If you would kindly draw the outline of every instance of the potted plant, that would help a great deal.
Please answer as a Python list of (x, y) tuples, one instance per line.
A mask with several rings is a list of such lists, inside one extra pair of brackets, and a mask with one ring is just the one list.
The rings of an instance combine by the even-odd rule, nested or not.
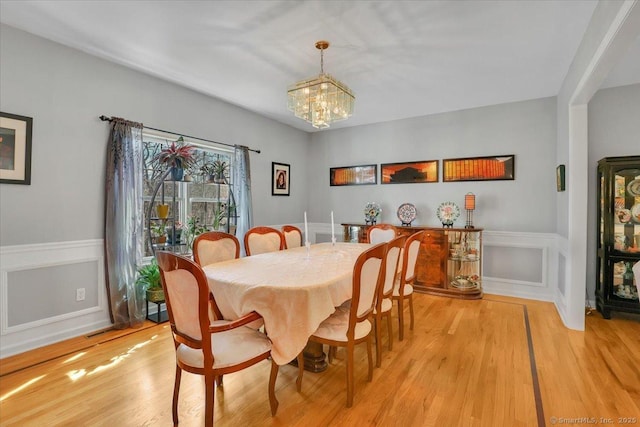
[[(175, 224), (172, 226), (165, 226), (165, 230), (168, 236), (168, 244), (175, 245), (180, 244), (183, 227), (183, 224), (179, 221), (175, 221)], [(175, 230), (175, 235), (173, 234)]]
[(169, 208), (169, 204), (159, 203), (156, 207), (158, 218), (162, 219), (166, 219), (168, 218)]
[(151, 263), (143, 266), (138, 269), (138, 277), (136, 281), (136, 285), (140, 290), (145, 292), (147, 300), (151, 302), (156, 302), (165, 300), (161, 282), (159, 268), (154, 257), (151, 262)]
[(214, 182), (219, 183), (225, 183), (226, 181), (228, 170), (228, 164), (221, 160), (215, 160), (212, 164), (212, 172), (214, 176)]
[(163, 224), (152, 224), (151, 227), (151, 234), (157, 244), (163, 244), (167, 241), (166, 240), (165, 228)]
[(214, 182), (215, 179), (213, 163), (206, 163), (200, 167), (200, 172), (202, 173), (204, 182), (210, 183)]
[(200, 223), (199, 218), (194, 215), (190, 215), (187, 220), (187, 224), (183, 232), (188, 248), (192, 249), (193, 242), (197, 236), (208, 231), (206, 227)]
[(222, 203), (217, 203), (214, 209), (213, 218), (213, 229), (216, 230), (224, 229), (224, 225), (226, 224), (227, 214), (227, 208), (226, 204)]
[(170, 146), (160, 151), (155, 158), (158, 162), (172, 168), (172, 178), (177, 181), (181, 181), (184, 173), (184, 169), (189, 167), (194, 161), (194, 153), (195, 147), (184, 143), (183, 137), (179, 137), (178, 140), (174, 141)]

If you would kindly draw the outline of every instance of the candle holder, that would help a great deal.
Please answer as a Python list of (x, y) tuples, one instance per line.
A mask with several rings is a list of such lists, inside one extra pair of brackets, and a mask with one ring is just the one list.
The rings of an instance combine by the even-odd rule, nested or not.
[(465, 208), (467, 212), (467, 218), (465, 228), (470, 229), (476, 228), (473, 226), (473, 218), (472, 216), (475, 209), (475, 195), (470, 192), (465, 195)]

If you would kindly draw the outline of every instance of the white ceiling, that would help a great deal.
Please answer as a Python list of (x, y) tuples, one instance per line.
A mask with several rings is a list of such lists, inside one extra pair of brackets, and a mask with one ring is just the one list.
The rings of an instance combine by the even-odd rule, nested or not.
[[(332, 45), (325, 53), (324, 70), (351, 87), (356, 96), (355, 114), (349, 120), (334, 124), (332, 128), (358, 125), (556, 95), (582, 38), (597, 2), (573, 0), (539, 1), (154, 1), (23, 1), (1, 0), (0, 7), (1, 22), (221, 99), (306, 131), (315, 131), (310, 125), (295, 117), (286, 109), (286, 90), (291, 83), (319, 74), (320, 56), (314, 42), (324, 39)], [(637, 56), (612, 74), (606, 85), (611, 86), (640, 82), (640, 43), (636, 43)]]

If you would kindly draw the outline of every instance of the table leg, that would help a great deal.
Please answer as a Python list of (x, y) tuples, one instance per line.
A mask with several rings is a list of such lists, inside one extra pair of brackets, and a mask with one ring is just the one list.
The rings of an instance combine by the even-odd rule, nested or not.
[[(322, 372), (327, 369), (328, 365), (325, 359), (325, 355), (322, 344), (314, 342), (309, 341), (303, 350), (304, 364), (304, 369), (310, 372), (318, 373)], [(298, 366), (297, 359), (295, 359), (290, 362), (291, 365)]]
[(327, 369), (328, 365), (325, 359), (325, 355), (322, 344), (315, 342), (309, 341), (305, 347), (303, 351), (305, 370), (316, 373), (325, 371)]

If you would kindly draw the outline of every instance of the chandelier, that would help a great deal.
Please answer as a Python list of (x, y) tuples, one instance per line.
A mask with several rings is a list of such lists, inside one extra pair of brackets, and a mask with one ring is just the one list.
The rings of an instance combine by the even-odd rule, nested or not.
[(355, 97), (348, 87), (328, 74), (324, 74), (323, 63), (323, 51), (329, 47), (329, 41), (317, 41), (315, 47), (321, 51), (321, 73), (316, 77), (297, 82), (288, 88), (288, 108), (298, 117), (312, 124), (313, 127), (321, 129), (328, 128), (332, 122), (348, 119), (353, 113)]

